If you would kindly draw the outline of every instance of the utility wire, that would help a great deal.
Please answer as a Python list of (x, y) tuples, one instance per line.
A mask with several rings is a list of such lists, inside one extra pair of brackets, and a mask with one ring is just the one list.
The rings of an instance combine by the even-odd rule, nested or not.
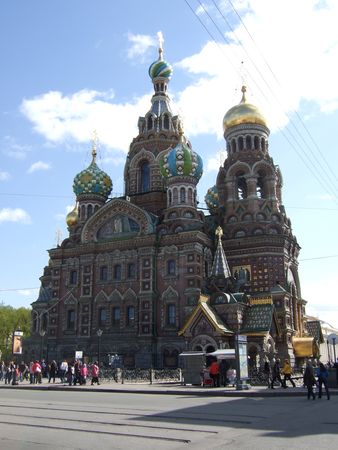
[[(278, 127), (279, 131), (281, 132), (292, 148), (293, 148), (304, 164), (316, 179), (326, 192), (330, 191), (330, 194), (334, 196), (336, 202), (337, 200), (337, 194), (332, 188), (331, 183), (327, 183), (328, 174), (325, 171), (325, 182), (317, 175), (318, 166), (315, 166), (316, 170), (312, 168), (313, 163), (314, 162), (310, 161), (308, 156), (295, 136), (292, 134), (291, 130), (287, 128), (288, 133), (290, 133), (294, 141), (291, 141), (284, 131), (284, 130)], [(184, 0), (190, 9), (197, 18), (209, 35), (214, 41), (222, 52), (229, 60), (229, 57), (225, 53), (222, 47), (218, 43), (205, 24), (204, 24), (191, 6), (188, 0)], [(205, 14), (209, 17), (212, 22), (224, 41), (228, 44), (230, 43), (226, 38), (223, 33), (215, 22), (202, 3), (198, 0), (200, 7), (204, 10)], [(265, 79), (248, 53), (242, 43), (238, 40), (239, 43), (244, 50), (248, 55), (254, 66), (259, 74), (274, 96), (278, 103), (280, 103), (274, 92), (267, 81)], [(253, 77), (252, 79), (253, 82), (262, 95), (266, 100), (269, 100), (264, 92), (257, 83)], [(305, 159), (295, 146), (294, 142), (298, 145), (301, 151), (305, 154)], [(283, 112), (292, 124), (294, 126), (291, 118), (283, 110)], [(303, 141), (306, 143), (303, 137), (301, 136)], [(232, 67), (234, 66), (231, 60)], [(308, 163), (307, 158), (310, 162), (310, 164)], [(298, 129), (295, 127), (298, 133)], [(238, 71), (235, 69), (236, 73)]]

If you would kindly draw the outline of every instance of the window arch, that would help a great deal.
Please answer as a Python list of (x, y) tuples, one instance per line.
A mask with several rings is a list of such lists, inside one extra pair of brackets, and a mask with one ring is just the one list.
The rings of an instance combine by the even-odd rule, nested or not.
[(236, 140), (234, 139), (232, 139), (231, 144), (231, 148), (233, 153), (237, 152), (236, 151)]
[(178, 189), (175, 187), (173, 190), (173, 203), (176, 204), (178, 203)]
[(244, 141), (242, 136), (240, 136), (238, 140), (239, 151), (242, 151), (244, 148)]
[(87, 207), (87, 217), (89, 218), (93, 213), (93, 207), (90, 203)]
[(254, 139), (254, 146), (255, 150), (259, 150), (259, 140), (258, 136), (255, 136)]
[(149, 116), (147, 120), (147, 129), (150, 130), (153, 128), (153, 120), (152, 116)]
[(150, 165), (148, 161), (146, 161), (141, 164), (140, 173), (141, 171), (141, 192), (148, 192), (150, 189)]
[(175, 275), (176, 273), (176, 264), (175, 260), (171, 259), (167, 261), (167, 275)]

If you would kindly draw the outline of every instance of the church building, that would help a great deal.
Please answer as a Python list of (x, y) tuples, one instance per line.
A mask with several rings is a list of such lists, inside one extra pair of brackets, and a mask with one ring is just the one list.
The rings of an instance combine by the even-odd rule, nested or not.
[(250, 364), (260, 368), (267, 359), (288, 357), (293, 361), (316, 351), (315, 339), (309, 336), (305, 319), (305, 302), (301, 296), (297, 259), (300, 249), (282, 202), (282, 174), (269, 154), (269, 131), (266, 120), (258, 109), (246, 101), (246, 87), (242, 88), (242, 100), (225, 114), (223, 124), (227, 155), (213, 186), (208, 190), (205, 199), (209, 210), (208, 214), (199, 209), (197, 199), (197, 185), (203, 173), (203, 163), (185, 134), (181, 118), (172, 112), (167, 89), (173, 70), (164, 59), (161, 47), (158, 58), (148, 69), (154, 89), (149, 110), (138, 121), (138, 134), (131, 142), (124, 169), (125, 192), (123, 197), (111, 198), (112, 180), (97, 164), (96, 140), (93, 141), (91, 165), (75, 176), (73, 186), (77, 206), (67, 215), (68, 236), (58, 247), (49, 250), (49, 262), (42, 272), (39, 297), (32, 305), (32, 335), (27, 344), (27, 359), (39, 358), (41, 353), (45, 359), (74, 359), (75, 351), (81, 351), (89, 360), (96, 359), (99, 351), (102, 359), (114, 354), (119, 355), (125, 367), (177, 367), (179, 354), (183, 351), (194, 350), (209, 352), (222, 348), (233, 348), (236, 334), (247, 335)]

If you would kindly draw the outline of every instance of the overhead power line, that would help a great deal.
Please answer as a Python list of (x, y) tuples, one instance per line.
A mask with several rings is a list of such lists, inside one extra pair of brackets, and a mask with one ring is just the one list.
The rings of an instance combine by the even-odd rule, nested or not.
[[(338, 202), (337, 196), (338, 190), (335, 184), (336, 176), (333, 174), (333, 179), (331, 174), (325, 169), (321, 161), (316, 155), (308, 144), (298, 128), (295, 125), (292, 118), (289, 113), (285, 112), (283, 106), (263, 74), (243, 44), (237, 37), (232, 27), (222, 12), (218, 7), (213, 0), (213, 3), (223, 19), (236, 38), (238, 43), (245, 52), (256, 71), (272, 94), (275, 100), (289, 121), (291, 127), (295, 129), (297, 137), (290, 128), (286, 125), (285, 130), (277, 127), (287, 141), (297, 154), (303, 163), (326, 192), (333, 196), (335, 201)], [(201, 19), (192, 7), (188, 0), (185, 0), (190, 9), (221, 51), (231, 62), (233, 68), (235, 65), (231, 58), (218, 43), (206, 24)], [(198, 0), (200, 7), (205, 13), (213, 24), (224, 42), (229, 45), (229, 42), (224, 33), (200, 0)], [(270, 100), (251, 74), (251, 78), (257, 89), (266, 100)], [(304, 128), (319, 151), (318, 147), (310, 133), (306, 127), (298, 113), (294, 111), (295, 114), (299, 119), (302, 124), (302, 128)], [(280, 85), (278, 80), (265, 58), (262, 58), (278, 83)], [(231, 2), (231, 5), (243, 25), (244, 25), (240, 15)], [(330, 167), (325, 159), (324, 155), (320, 152), (323, 160), (329, 168)], [(246, 26), (246, 30), (257, 48), (258, 48)], [(309, 152), (315, 161), (315, 164), (309, 157)], [(303, 145), (307, 146), (308, 152), (304, 150)], [(287, 134), (291, 135), (291, 139)]]

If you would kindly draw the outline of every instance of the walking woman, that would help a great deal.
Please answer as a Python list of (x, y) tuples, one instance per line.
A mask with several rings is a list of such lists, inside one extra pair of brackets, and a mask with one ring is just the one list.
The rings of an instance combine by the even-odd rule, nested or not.
[(313, 386), (316, 385), (316, 381), (313, 372), (313, 368), (312, 363), (308, 360), (306, 367), (303, 377), (303, 380), (304, 384), (307, 388), (307, 395), (308, 401), (312, 395), (313, 400), (315, 400), (315, 395), (313, 391)]

